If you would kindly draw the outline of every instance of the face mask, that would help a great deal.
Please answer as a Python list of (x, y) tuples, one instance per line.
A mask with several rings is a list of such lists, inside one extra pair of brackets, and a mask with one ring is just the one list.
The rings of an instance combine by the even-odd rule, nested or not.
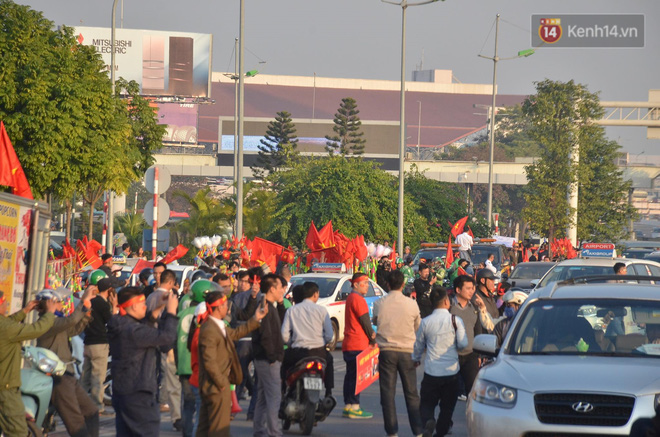
[(513, 318), (517, 312), (517, 310), (512, 307), (507, 307), (504, 312), (504, 316), (508, 318)]

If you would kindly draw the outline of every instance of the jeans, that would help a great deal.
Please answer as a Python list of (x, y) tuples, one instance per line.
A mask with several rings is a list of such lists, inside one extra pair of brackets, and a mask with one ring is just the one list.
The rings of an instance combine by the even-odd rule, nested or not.
[(270, 363), (266, 360), (254, 360), (255, 368), (259, 376), (257, 387), (257, 401), (254, 414), (254, 418), (253, 429), (255, 437), (278, 437), (282, 436), (282, 429), (278, 414), (281, 401), (281, 380), (280, 376), (281, 362)]
[(460, 368), (459, 372), (464, 382), (465, 392), (468, 396), (472, 388), (474, 382), (479, 371), (479, 364), (478, 355), (474, 352), (464, 355), (459, 355), (459, 364)]
[(236, 342), (236, 350), (242, 370), (243, 378), (242, 383), (236, 386), (236, 394), (239, 399), (244, 397), (244, 391), (246, 388), (252, 397), (256, 396), (256, 385), (249, 375), (248, 370), (249, 363), (253, 360), (252, 343), (250, 339)]
[(343, 358), (346, 363), (346, 370), (343, 387), (344, 403), (347, 405), (352, 404), (359, 405), (360, 401), (360, 396), (355, 394), (357, 379), (357, 368), (356, 357), (363, 351), (343, 351)]
[(195, 388), (189, 382), (190, 375), (179, 376), (182, 390), (182, 405), (181, 409), (182, 415), (182, 432), (184, 437), (193, 437), (196, 408), (196, 397), (193, 389)]
[(445, 436), (451, 427), (452, 421), (451, 419), (457, 402), (458, 390), (458, 375), (438, 377), (429, 375), (425, 373), (423, 379), (421, 386), (421, 403), (420, 408), (421, 418), (424, 424), (429, 420), (434, 419), (435, 408), (439, 403), (440, 411), (436, 424), (436, 435), (439, 437)]
[(201, 404), (201, 396), (197, 387), (190, 385), (190, 387), (195, 397), (195, 418), (193, 422), (193, 431), (192, 435), (194, 436), (197, 434), (197, 430), (199, 423), (200, 412)]
[(416, 370), (410, 352), (381, 350), (379, 356), (379, 371), (380, 399), (383, 413), (385, 430), (387, 435), (396, 435), (398, 431), (398, 425), (395, 401), (397, 378), (397, 372), (400, 376), (409, 420), (413, 435), (423, 434), (423, 426), (420, 414), (420, 401), (416, 384)]
[(108, 366), (109, 344), (94, 344), (92, 345), (85, 345), (83, 354), (84, 358), (81, 382), (83, 389), (88, 392), (100, 411), (104, 411), (104, 390), (103, 385), (105, 381)]

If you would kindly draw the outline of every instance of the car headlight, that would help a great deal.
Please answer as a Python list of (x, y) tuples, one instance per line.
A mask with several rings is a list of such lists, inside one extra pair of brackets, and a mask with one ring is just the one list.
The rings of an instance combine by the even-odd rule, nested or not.
[(478, 379), (475, 383), (471, 394), (474, 400), (481, 403), (502, 408), (514, 408), (517, 398), (517, 390), (513, 388), (485, 380)]
[(44, 373), (48, 375), (52, 374), (55, 370), (57, 366), (57, 362), (49, 358), (42, 354), (39, 354), (37, 364), (38, 368)]

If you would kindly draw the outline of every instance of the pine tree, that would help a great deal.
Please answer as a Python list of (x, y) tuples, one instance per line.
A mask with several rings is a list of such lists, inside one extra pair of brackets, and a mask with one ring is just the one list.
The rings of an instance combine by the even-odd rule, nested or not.
[(343, 99), (338, 111), (335, 115), (333, 129), (335, 136), (326, 135), (326, 151), (331, 154), (337, 152), (344, 156), (349, 154), (358, 155), (363, 155), (366, 141), (363, 137), (364, 133), (361, 130), (361, 122), (358, 115), (360, 111), (357, 108), (357, 102), (352, 98), (348, 97)]
[(285, 111), (281, 111), (276, 114), (275, 119), (269, 123), (265, 137), (260, 142), (256, 166), (252, 167), (253, 172), (257, 178), (263, 179), (272, 173), (280, 170), (290, 164), (299, 154), (297, 147), (298, 139), (296, 134), (297, 130), (291, 118), (291, 114)]

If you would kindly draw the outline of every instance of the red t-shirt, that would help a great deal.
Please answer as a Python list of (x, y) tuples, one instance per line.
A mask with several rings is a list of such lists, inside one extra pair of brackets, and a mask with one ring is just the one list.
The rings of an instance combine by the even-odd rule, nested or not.
[(351, 292), (346, 300), (345, 307), (345, 323), (344, 338), (342, 344), (342, 351), (364, 351), (369, 345), (369, 340), (359, 321), (360, 316), (369, 313), (368, 306), (364, 297), (360, 294), (356, 292)]
[(198, 377), (199, 379), (199, 364), (198, 353), (199, 335), (200, 331), (199, 326), (195, 332), (192, 339), (191, 344), (191, 360), (192, 374), (189, 379), (189, 382), (192, 386), (197, 387), (199, 386)]

